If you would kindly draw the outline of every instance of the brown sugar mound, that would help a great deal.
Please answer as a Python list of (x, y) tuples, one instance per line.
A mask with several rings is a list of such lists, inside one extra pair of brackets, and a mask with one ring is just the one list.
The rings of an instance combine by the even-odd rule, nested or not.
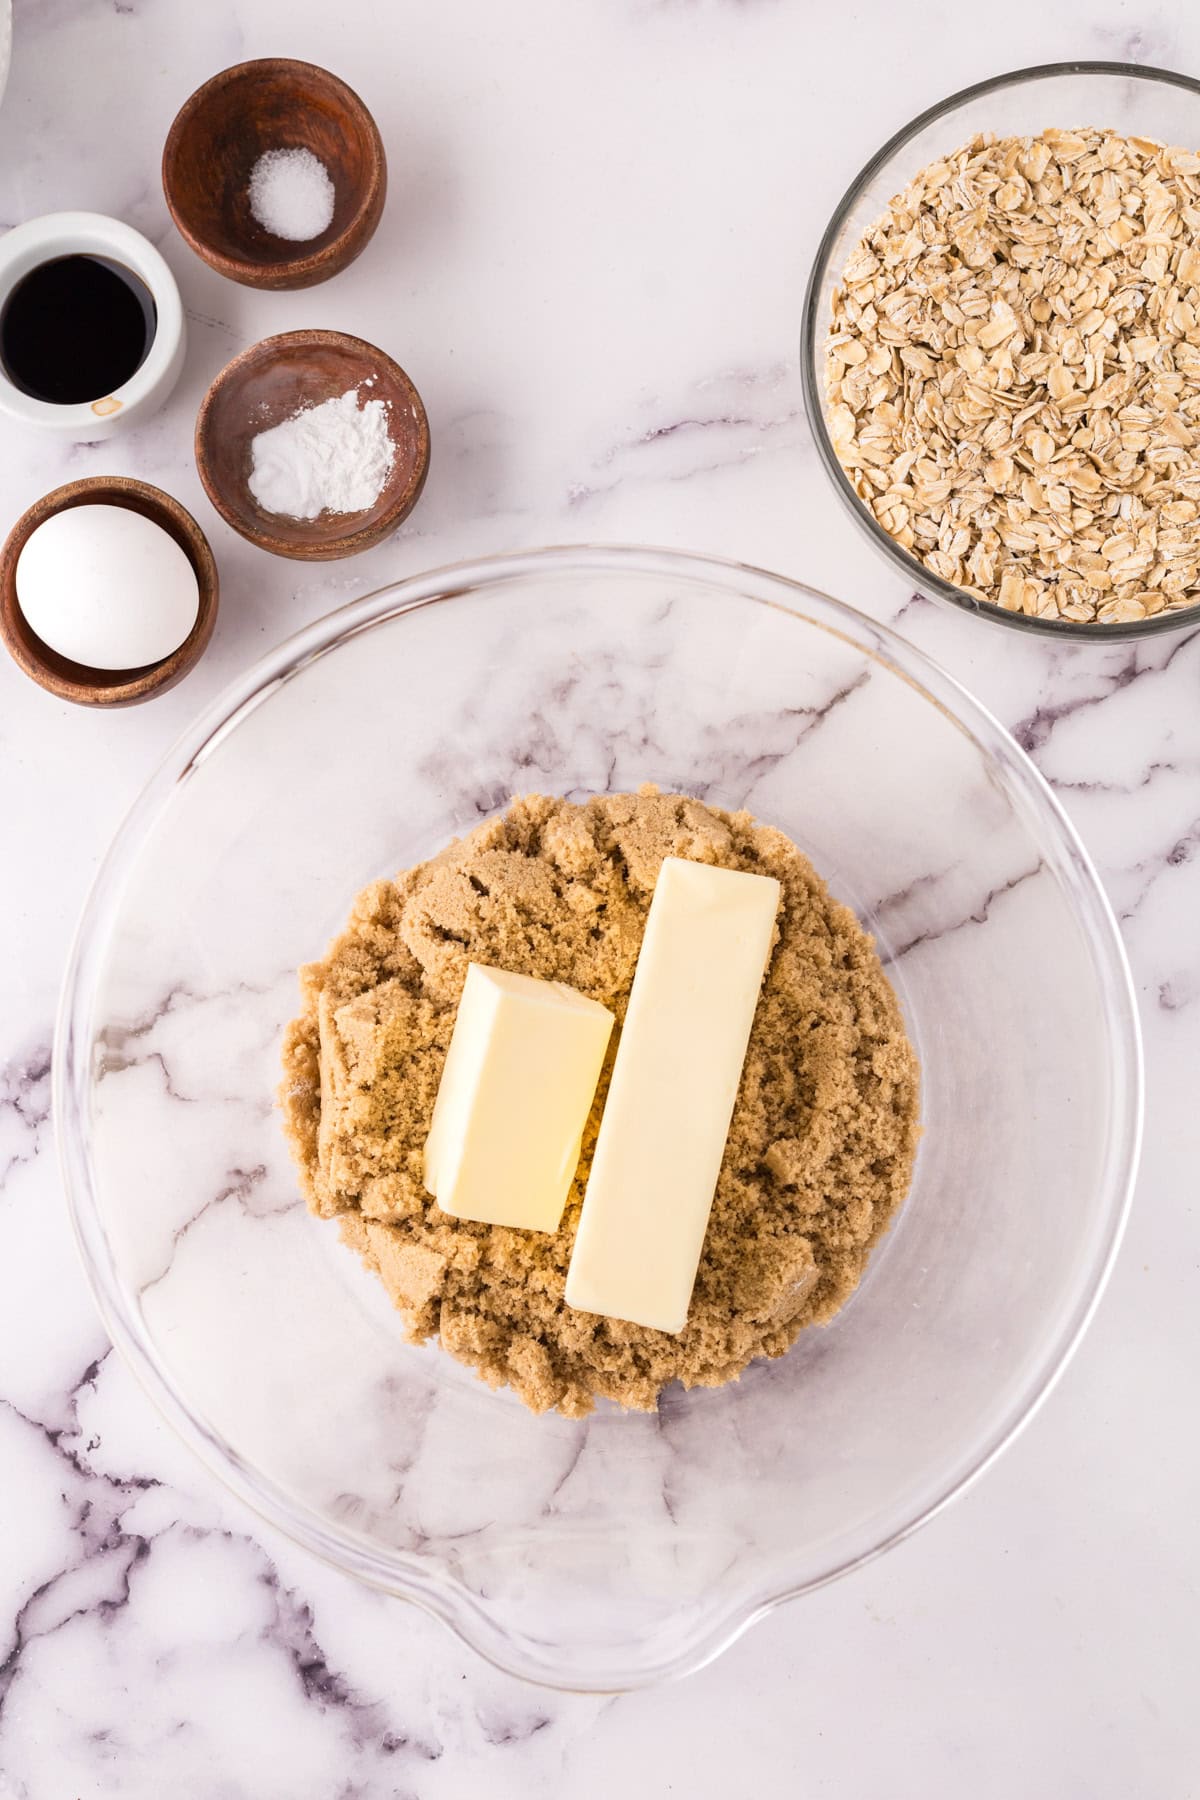
[[(365, 889), (325, 959), (300, 970), (304, 1009), (285, 1034), (282, 1100), (287, 1135), (313, 1212), (340, 1219), (343, 1238), (382, 1279), (414, 1342), (433, 1337), (495, 1387), (509, 1384), (530, 1408), (583, 1416), (600, 1395), (649, 1411), (668, 1382), (714, 1387), (735, 1378), (754, 1357), (784, 1354), (804, 1326), (828, 1320), (846, 1301), (909, 1186), (918, 1133), (918, 1066), (872, 941), (787, 837), (751, 818), (650, 789), (577, 803), (529, 794), (426, 863)], [(561, 1228), (551, 1235), (460, 1221), (443, 1213), (423, 1186), (423, 1149), (469, 961), (565, 982), (612, 1010), (621, 1025), (659, 867), (667, 855), (773, 876), (783, 885), (777, 938), (759, 1003), (686, 1328), (675, 1336), (566, 1307), (563, 1290), (617, 1034), (602, 1078)]]

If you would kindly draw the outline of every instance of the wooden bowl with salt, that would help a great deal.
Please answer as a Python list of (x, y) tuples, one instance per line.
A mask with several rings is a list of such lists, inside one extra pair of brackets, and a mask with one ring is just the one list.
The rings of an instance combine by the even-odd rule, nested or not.
[[(292, 59), (270, 58), (241, 63), (221, 71), (190, 96), (173, 122), (164, 147), (161, 181), (173, 222), (191, 248), (218, 272), (243, 284), (266, 289), (301, 289), (327, 280), (351, 263), (365, 248), (382, 217), (387, 187), (386, 155), (376, 123), (358, 95), (339, 78), (316, 65)], [(310, 238), (289, 238), (273, 234), (256, 218), (251, 202), (251, 178), (259, 158), (279, 150), (308, 151), (323, 167), (333, 188), (332, 217)]]
[[(195, 434), (195, 461), (205, 491), (221, 518), (248, 541), (276, 555), (301, 560), (330, 560), (354, 555), (377, 544), (393, 532), (414, 508), (425, 482), (430, 456), (429, 428), (424, 405), (406, 372), (381, 350), (356, 337), (330, 330), (299, 330), (264, 339), (233, 359), (214, 380), (199, 408)], [(382, 401), (393, 450), (392, 462), (375, 500), (355, 513), (323, 510), (314, 518), (298, 518), (266, 510), (250, 489), (256, 437), (307, 410), (339, 398), (356, 390), (358, 406)]]

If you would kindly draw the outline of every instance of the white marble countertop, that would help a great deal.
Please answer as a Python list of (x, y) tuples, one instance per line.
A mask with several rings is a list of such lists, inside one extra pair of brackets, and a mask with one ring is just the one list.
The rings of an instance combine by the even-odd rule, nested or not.
[[(65, 444), (0, 426), (0, 526), (60, 480), (103, 471), (146, 476), (196, 510), (223, 569), (223, 614), (208, 658), (178, 690), (112, 718), (62, 705), (0, 665), (3, 981), (0, 1058), (0, 1798), (274, 1800), (638, 1795), (833, 1794), (844, 1800), (1181, 1797), (1195, 1789), (1199, 1332), (1195, 1074), (1200, 1050), (1200, 633), (1067, 651), (911, 603), (832, 501), (802, 419), (795, 349), (805, 270), (824, 218), (864, 156), (916, 111), (966, 82), (1025, 63), (1080, 56), (1127, 58), (1188, 70), (1200, 63), (1200, 16), (1161, 2), (1012, 0), (987, 15), (863, 2), (823, 16), (797, 0), (458, 0), (375, 7), (362, 0), (221, 0), (190, 8), (141, 0), (16, 0), (13, 68), (0, 119), (0, 223), (80, 206), (124, 216), (160, 243), (183, 287), (192, 338), (183, 383), (161, 416), (110, 445)], [(331, 606), (400, 574), (485, 551), (576, 539), (648, 541), (723, 552), (797, 575), (901, 627), (987, 701), (1030, 751), (1082, 831), (1121, 919), (1141, 1003), (1148, 1064), (1147, 1144), (1132, 1222), (1113, 1281), (1082, 1350), (1029, 1429), (967, 1498), (885, 1559), (767, 1619), (710, 1668), (675, 1687), (609, 1699), (545, 1693), (494, 1672), (437, 1625), (318, 1566), (230, 1500), (161, 1424), (105, 1341), (70, 1240), (53, 1152), (47, 1074), (56, 992), (72, 928), (105, 843), (154, 763), (199, 706), (260, 651)], [(191, 421), (205, 384), (230, 355), (269, 331), (335, 325), (381, 343), (409, 369), (430, 410), (435, 454), (425, 499), (397, 538), (354, 562), (309, 568), (270, 560), (225, 530), (202, 496), (191, 461)], [(362, 91), (384, 131), (393, 179), (383, 227), (361, 263), (328, 287), (276, 297), (230, 286), (199, 265), (169, 227), (158, 183), (159, 147), (177, 105), (222, 65), (269, 53), (325, 62)]]

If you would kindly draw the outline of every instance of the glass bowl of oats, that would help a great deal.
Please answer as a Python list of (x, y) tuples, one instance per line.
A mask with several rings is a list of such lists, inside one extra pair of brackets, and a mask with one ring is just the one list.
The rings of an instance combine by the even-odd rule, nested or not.
[(1200, 84), (1180, 74), (1127, 64), (1084, 62), (1029, 68), (977, 84), (925, 112), (888, 141), (857, 176), (835, 211), (816, 254), (803, 309), (801, 364), (806, 407), (818, 450), (838, 494), (878, 549), (922, 593), (998, 623), (1055, 637), (1092, 640), (1135, 637), (1196, 624), (1200, 611)]
[[(599, 1691), (643, 1684), (700, 1666), (768, 1609), (858, 1565), (925, 1521), (983, 1470), (1043, 1399), (1087, 1323), (1118, 1245), (1136, 1156), (1141, 1102), (1137, 1020), (1116, 925), (1084, 850), (1037, 771), (993, 719), (915, 648), (847, 606), (786, 579), (725, 562), (652, 550), (575, 548), (503, 557), (404, 580), (310, 625), (239, 678), (174, 747), (123, 825), (91, 894), (66, 976), (56, 1048), (54, 1109), (71, 1212), (96, 1296), (114, 1341), (173, 1427), (233, 1492), (314, 1554), (381, 1590), (424, 1606), (497, 1664), (540, 1682)], [(720, 1387), (668, 1385), (653, 1412), (602, 1402), (583, 1417), (531, 1412), (510, 1387), (490, 1388), (435, 1340), (412, 1343), (383, 1285), (304, 1203), (277, 1102), (282, 1041), (299, 1004), (298, 973), (342, 930), (353, 896), (497, 820), (531, 792), (570, 801), (635, 793), (648, 783), (719, 808), (783, 831), (873, 936), (921, 1068), (921, 1137), (911, 1188), (847, 1305)], [(856, 1147), (853, 1094), (837, 1090), (827, 1052), (845, 1011), (820, 981), (778, 1079), (799, 1072), (792, 1138), (822, 1159)], [(802, 1203), (826, 1241), (861, 1242), (851, 1196), (818, 1178)], [(430, 911), (425, 950), (452, 953), (454, 925)], [(868, 1092), (887, 1075), (872, 1059), (857, 1077)], [(538, 916), (541, 941), (555, 937), (554, 907)]]

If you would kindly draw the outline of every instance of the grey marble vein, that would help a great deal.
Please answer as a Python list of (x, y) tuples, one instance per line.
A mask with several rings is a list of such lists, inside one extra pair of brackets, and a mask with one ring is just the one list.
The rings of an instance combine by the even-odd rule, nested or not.
[(38, 1046), (0, 1068), (0, 1192), (13, 1171), (32, 1162), (37, 1155), (49, 1120), (50, 1049), (48, 1044)]

